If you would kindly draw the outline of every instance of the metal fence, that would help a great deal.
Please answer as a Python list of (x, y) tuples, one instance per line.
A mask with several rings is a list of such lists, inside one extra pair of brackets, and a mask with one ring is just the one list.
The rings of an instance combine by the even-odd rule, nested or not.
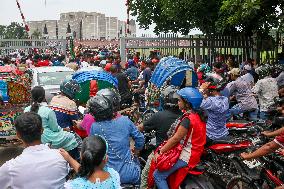
[[(277, 51), (274, 50), (275, 47), (271, 47), (270, 50), (257, 47), (257, 41), (260, 41), (265, 44), (266, 42), (259, 39), (253, 39), (252, 37), (242, 36), (228, 36), (206, 35), (200, 35), (179, 37), (174, 34), (166, 34), (155, 37), (151, 37), (147, 36), (143, 37), (124, 37), (120, 38), (120, 42), (121, 56), (122, 60), (126, 60), (129, 53), (138, 52), (143, 59), (145, 59), (149, 56), (150, 52), (155, 50), (160, 52), (162, 56), (176, 56), (182, 58), (186, 60), (192, 58), (196, 61), (202, 59), (208, 63), (212, 63), (216, 57), (221, 56), (225, 59), (227, 59), (229, 55), (233, 55), (236, 62), (241, 62), (250, 58), (255, 58), (259, 62), (274, 61), (276, 56)], [(279, 39), (283, 40), (282, 38)]]
[(66, 50), (67, 40), (47, 39), (0, 39), (0, 54), (3, 55), (7, 55), (14, 52), (23, 52), (27, 54), (28, 53), (33, 53), (35, 49), (36, 49), (40, 50), (44, 52), (47, 50), (51, 51), (54, 53), (66, 54)]

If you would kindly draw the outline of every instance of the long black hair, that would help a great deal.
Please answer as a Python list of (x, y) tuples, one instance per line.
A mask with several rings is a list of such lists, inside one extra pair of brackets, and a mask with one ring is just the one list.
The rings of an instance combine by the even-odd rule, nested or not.
[(39, 103), (43, 102), (45, 99), (45, 91), (43, 87), (39, 86), (35, 86), (32, 90), (31, 93), (32, 101), (31, 110), (29, 111), (37, 113), (39, 109)]
[(79, 169), (78, 175), (82, 177), (90, 177), (94, 171), (94, 169), (100, 165), (105, 158), (106, 157), (107, 149), (107, 144), (105, 140), (100, 136), (96, 135), (94, 136), (90, 136), (84, 139), (81, 151), (81, 165)]
[(186, 101), (184, 98), (180, 97), (183, 101), (184, 103), (188, 105), (188, 107), (193, 113), (197, 113), (199, 116), (201, 120), (201, 121), (206, 122), (207, 120), (207, 116), (205, 112), (200, 108), (196, 109), (195, 107), (195, 109), (193, 108), (191, 103)]

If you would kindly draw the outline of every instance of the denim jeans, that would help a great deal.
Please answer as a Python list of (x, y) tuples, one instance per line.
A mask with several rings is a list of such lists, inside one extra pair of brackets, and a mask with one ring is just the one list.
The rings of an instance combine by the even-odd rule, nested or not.
[(268, 118), (268, 116), (267, 112), (263, 111), (260, 111), (260, 115), (259, 116), (261, 120), (267, 120)]
[[(240, 104), (237, 104), (233, 106), (229, 111), (227, 115), (227, 119), (229, 119), (232, 115), (236, 115), (246, 112), (248, 112), (247, 110), (242, 110), (239, 105)], [(258, 109), (251, 111), (249, 113), (249, 119), (252, 121), (257, 121)]]
[(173, 173), (177, 170), (181, 168), (186, 167), (188, 164), (185, 162), (181, 160), (178, 160), (177, 162), (171, 169), (167, 171), (161, 172), (157, 170), (154, 172), (154, 176), (155, 182), (157, 186), (158, 189), (169, 189), (168, 183), (167, 182), (167, 178)]

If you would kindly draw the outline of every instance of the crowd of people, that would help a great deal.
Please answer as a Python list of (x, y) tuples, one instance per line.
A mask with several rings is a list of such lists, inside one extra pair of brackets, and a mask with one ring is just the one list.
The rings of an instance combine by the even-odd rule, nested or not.
[[(86, 67), (97, 66), (108, 72), (119, 81), (117, 90), (109, 89), (104, 89), (91, 96), (85, 105), (86, 109), (81, 118), (74, 95), (81, 90), (79, 84), (73, 80), (63, 82), (60, 87), (61, 93), (53, 98), (48, 105), (45, 101), (45, 90), (40, 86), (34, 87), (31, 92), (32, 102), (15, 121), (15, 126), (18, 137), (26, 147), (21, 155), (7, 162), (0, 167), (0, 182), (2, 188), (63, 188), (74, 189), (97, 188), (119, 188), (124, 184), (129, 184), (146, 188), (152, 188), (154, 184), (160, 189), (177, 188), (185, 178), (189, 170), (193, 169), (199, 163), (205, 147), (218, 140), (229, 140), (230, 136), (226, 124), (228, 120), (246, 118), (252, 121), (268, 119), (269, 107), (273, 105), (275, 98), (283, 97), (284, 77), (282, 66), (277, 64), (265, 65), (256, 65), (255, 61), (250, 59), (240, 64), (235, 62), (233, 56), (229, 56), (226, 63), (218, 56), (214, 65), (209, 65), (201, 60), (195, 63), (187, 62), (198, 74), (199, 87), (178, 87), (169, 86), (160, 94), (164, 101), (163, 110), (156, 113), (151, 117), (138, 125), (130, 120), (127, 116), (121, 115), (119, 111), (123, 105), (140, 105), (140, 94), (144, 94), (147, 89), (153, 71), (158, 62), (157, 57), (152, 57), (148, 60), (140, 60), (138, 55), (130, 56), (126, 64), (122, 65), (119, 55), (115, 52), (109, 52), (102, 49), (100, 52), (85, 51), (84, 53), (77, 52), (74, 60), (61, 55), (52, 56), (46, 55), (32, 55), (8, 58), (2, 58), (2, 64), (16, 67), (23, 71), (34, 66), (69, 66), (75, 70)], [(262, 134), (271, 137), (277, 136), (274, 140), (254, 152), (239, 154), (244, 159), (250, 160), (267, 154), (284, 147), (284, 133), (283, 128)], [(142, 132), (156, 130), (156, 148), (149, 156), (146, 164), (141, 171), (139, 159), (139, 152), (143, 149), (145, 141)], [(159, 160), (163, 155), (168, 153), (178, 145), (183, 146), (178, 159), (169, 169), (162, 171), (156, 167)], [(76, 178), (65, 180), (71, 168), (76, 172)], [(76, 130), (85, 131), (82, 144)], [(278, 111), (283, 114), (282, 106)], [(133, 89), (135, 83), (138, 87)]]

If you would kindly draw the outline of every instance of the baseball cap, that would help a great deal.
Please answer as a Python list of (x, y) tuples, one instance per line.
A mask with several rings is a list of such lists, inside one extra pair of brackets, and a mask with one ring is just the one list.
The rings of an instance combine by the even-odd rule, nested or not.
[(232, 70), (227, 73), (229, 74), (237, 76), (240, 75), (240, 69), (238, 68), (233, 68)]

